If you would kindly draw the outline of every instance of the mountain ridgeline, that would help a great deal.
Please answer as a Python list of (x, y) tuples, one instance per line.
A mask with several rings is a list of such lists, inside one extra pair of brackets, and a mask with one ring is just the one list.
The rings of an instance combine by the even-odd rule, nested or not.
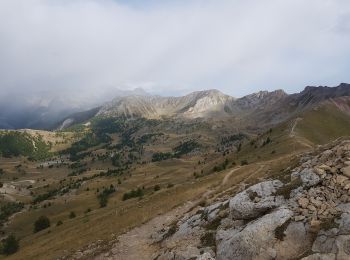
[(96, 116), (107, 117), (115, 117), (122, 116), (128, 118), (142, 117), (148, 119), (159, 119), (166, 118), (187, 120), (191, 119), (214, 120), (219, 120), (228, 119), (239, 124), (242, 127), (271, 126), (284, 121), (304, 111), (322, 104), (327, 101), (339, 106), (343, 106), (343, 111), (348, 112), (347, 107), (350, 94), (350, 84), (343, 83), (336, 87), (307, 87), (300, 93), (289, 95), (282, 90), (278, 90), (270, 92), (266, 91), (262, 91), (239, 98), (235, 98), (215, 90), (197, 91), (181, 97), (168, 97), (145, 95), (134, 95), (117, 97), (110, 102), (100, 107), (91, 110), (66, 117), (57, 128), (62, 129), (77, 123), (83, 123)]

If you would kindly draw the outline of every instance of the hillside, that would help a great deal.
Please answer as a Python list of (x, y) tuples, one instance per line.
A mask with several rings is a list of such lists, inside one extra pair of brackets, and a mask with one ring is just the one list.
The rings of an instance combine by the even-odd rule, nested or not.
[[(78, 259), (83, 256), (89, 258), (101, 254), (102, 259), (106, 253), (113, 255), (111, 248), (120, 246), (123, 252), (134, 252), (128, 246), (147, 248), (144, 254), (161, 253), (166, 246), (157, 249), (148, 247), (149, 233), (173, 224), (199, 205), (207, 206), (216, 201), (233, 196), (247, 186), (272, 178), (281, 178), (297, 165), (299, 154), (314, 150), (317, 146), (349, 135), (349, 98), (346, 91), (335, 89), (336, 94), (329, 97), (329, 93), (319, 95), (318, 88), (311, 90), (317, 101), (309, 103), (302, 98), (300, 102), (286, 102), (292, 98), (282, 91), (257, 93), (240, 99), (231, 98), (216, 91), (200, 92), (181, 98), (162, 98), (134, 96), (118, 99), (110, 108), (124, 109), (122, 114), (95, 114), (96, 110), (74, 116), (79, 123), (59, 131), (20, 130), (2, 132), (5, 141), (1, 148), (5, 153), (0, 159), (1, 204), (8, 213), (0, 217), (4, 237), (11, 233), (20, 239), (18, 252), (8, 257), (9, 259), (68, 258)], [(130, 104), (137, 104), (137, 111), (151, 115), (162, 113), (160, 117), (150, 118), (135, 114), (127, 116), (124, 112), (134, 109)], [(51, 224), (33, 233), (35, 223), (41, 216), (46, 216)], [(187, 113), (194, 115), (204, 111), (211, 111), (225, 116), (190, 118), (186, 117)], [(273, 110), (283, 104), (288, 104), (284, 109)], [(304, 96), (311, 91), (306, 90), (297, 96)], [(164, 104), (155, 110), (152, 104)], [(127, 254), (118, 259), (132, 259)], [(138, 238), (129, 244), (130, 236)], [(170, 113), (169, 106), (173, 114), (166, 116), (164, 110)], [(147, 100), (147, 105), (139, 105)]]
[[(318, 259), (349, 259), (350, 255), (349, 246), (350, 200), (349, 193), (350, 145), (349, 140), (332, 144), (318, 149), (313, 153), (304, 154), (299, 157), (300, 162), (278, 178), (259, 182), (231, 196), (219, 199), (207, 205), (197, 205), (181, 218), (151, 236), (143, 246), (148, 247), (147, 258), (157, 255), (157, 259), (195, 258), (200, 259), (301, 259), (305, 260)], [(140, 245), (136, 245), (132, 253), (125, 253), (121, 249), (127, 246), (122, 244), (130, 234), (122, 235), (122, 241), (116, 241), (109, 256), (125, 259), (127, 255), (141, 256)], [(150, 254), (152, 250), (151, 243), (157, 243), (160, 251)], [(103, 256), (99, 259), (108, 259)]]
[(302, 114), (300, 117), (301, 120), (298, 121), (295, 129), (296, 133), (317, 144), (324, 144), (329, 142), (335, 139), (340, 136), (350, 136), (350, 112), (349, 114), (350, 97), (344, 97), (340, 98), (332, 99), (322, 103), (316, 107)]

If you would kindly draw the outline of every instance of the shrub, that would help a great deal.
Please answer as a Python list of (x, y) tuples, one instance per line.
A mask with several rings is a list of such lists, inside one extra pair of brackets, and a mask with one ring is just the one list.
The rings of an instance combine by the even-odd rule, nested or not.
[(131, 191), (124, 194), (123, 196), (123, 200), (126, 200), (137, 197), (142, 197), (144, 195), (142, 190), (143, 189), (139, 188), (136, 190), (131, 190)]
[(226, 158), (224, 162), (219, 165), (215, 165), (213, 168), (214, 173), (215, 172), (219, 172), (222, 171), (226, 169), (229, 163), (228, 159)]
[(162, 188), (158, 185), (155, 185), (154, 187), (154, 191), (158, 191)]
[(237, 148), (237, 152), (240, 152), (241, 150), (241, 148), (242, 146), (240, 142)]
[(104, 188), (104, 189), (98, 196), (99, 203), (101, 208), (107, 206), (109, 196), (116, 191), (115, 187), (111, 184), (109, 188)]
[(76, 215), (74, 211), (71, 211), (69, 215), (70, 220), (71, 219), (76, 217)]
[(265, 139), (262, 145), (263, 146), (264, 146), (270, 143), (271, 141), (270, 137), (267, 137), (266, 140)]
[(203, 236), (202, 234), (201, 240), (200, 238), (201, 242), (201, 243), (203, 247), (215, 247), (216, 244), (215, 239), (215, 233), (213, 232), (206, 232)]
[(49, 221), (48, 217), (45, 216), (41, 216), (35, 221), (34, 226), (34, 233), (38, 232), (47, 228), (50, 227), (50, 219)]
[(63, 223), (60, 219), (56, 224), (56, 226), (59, 226), (63, 224)]
[(193, 140), (189, 140), (182, 143), (173, 149), (174, 151), (174, 155), (175, 157), (179, 157), (181, 156), (189, 153), (196, 149), (200, 148), (201, 146), (197, 141)]
[(7, 238), (2, 241), (2, 253), (6, 255), (9, 255), (14, 253), (18, 251), (19, 247), (18, 239), (13, 235), (12, 234), (7, 237)]
[(8, 202), (0, 207), (0, 224), (2, 224), (7, 221), (9, 217), (15, 213), (20, 211), (22, 210), (24, 206), (23, 203), (12, 202)]
[(152, 157), (152, 162), (163, 161), (161, 160), (166, 160), (173, 157), (173, 154), (168, 152), (162, 153), (164, 152), (157, 152), (153, 154)]
[(248, 161), (246, 160), (242, 160), (241, 162), (241, 166), (248, 165)]
[(171, 236), (176, 233), (177, 229), (177, 226), (176, 221), (174, 224), (173, 222), (167, 232), (163, 235), (163, 239), (165, 239)]

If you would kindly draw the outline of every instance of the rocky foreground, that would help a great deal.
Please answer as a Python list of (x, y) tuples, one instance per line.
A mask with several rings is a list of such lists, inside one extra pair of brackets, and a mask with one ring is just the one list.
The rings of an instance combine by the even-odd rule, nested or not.
[(302, 259), (307, 260), (350, 259), (350, 140), (335, 143), (319, 148), (315, 152), (301, 156), (300, 163), (296, 168), (287, 170), (278, 180), (269, 180), (256, 184), (241, 192), (233, 197), (206, 207), (202, 207), (194, 213), (189, 213), (178, 222), (173, 224), (158, 235), (158, 242), (162, 251), (154, 258), (158, 260), (173, 259), (197, 259), (204, 260), (215, 259), (219, 260), (234, 259)]

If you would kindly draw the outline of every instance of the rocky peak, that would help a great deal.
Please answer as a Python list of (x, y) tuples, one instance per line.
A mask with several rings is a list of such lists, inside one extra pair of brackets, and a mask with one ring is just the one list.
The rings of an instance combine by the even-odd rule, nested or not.
[[(246, 123), (250, 120), (255, 124), (275, 124), (281, 122), (298, 113), (317, 105), (326, 100), (331, 100), (337, 97), (350, 96), (350, 85), (343, 83), (339, 86), (334, 88), (324, 87), (306, 87), (305, 90), (297, 94), (289, 95), (280, 89), (273, 91), (260, 91), (237, 99), (214, 89), (193, 92), (187, 95), (178, 97), (169, 97), (146, 95), (134, 95), (119, 97), (102, 107), (98, 114), (111, 116), (124, 115), (130, 117), (135, 116), (149, 118), (161, 118), (165, 117), (182, 118), (187, 118), (191, 119), (196, 118), (212, 119), (217, 118), (221, 119), (231, 117), (239, 119), (244, 119)], [(347, 111), (348, 105), (341, 100), (342, 109)]]
[(135, 96), (119, 97), (115, 99), (100, 110), (99, 115), (118, 115), (135, 116), (133, 115), (149, 118), (159, 118), (163, 116), (175, 116), (192, 118), (208, 116), (213, 113), (224, 113), (224, 106), (229, 101), (234, 100), (235, 99), (217, 90), (213, 89), (214, 90), (196, 91), (184, 96), (178, 97), (145, 96)]
[(271, 92), (267, 91), (260, 91), (243, 97), (239, 99), (237, 99), (237, 104), (244, 109), (255, 108), (260, 105), (264, 105), (268, 104), (270, 105), (275, 103), (287, 97), (288, 95), (282, 90), (276, 90)]
[(301, 102), (312, 104), (323, 101), (328, 99), (333, 98), (344, 96), (350, 96), (350, 84), (347, 84), (343, 83), (336, 87), (318, 86), (320, 87), (308, 86), (307, 86), (303, 91), (298, 94), (296, 94), (292, 95), (295, 100)]

